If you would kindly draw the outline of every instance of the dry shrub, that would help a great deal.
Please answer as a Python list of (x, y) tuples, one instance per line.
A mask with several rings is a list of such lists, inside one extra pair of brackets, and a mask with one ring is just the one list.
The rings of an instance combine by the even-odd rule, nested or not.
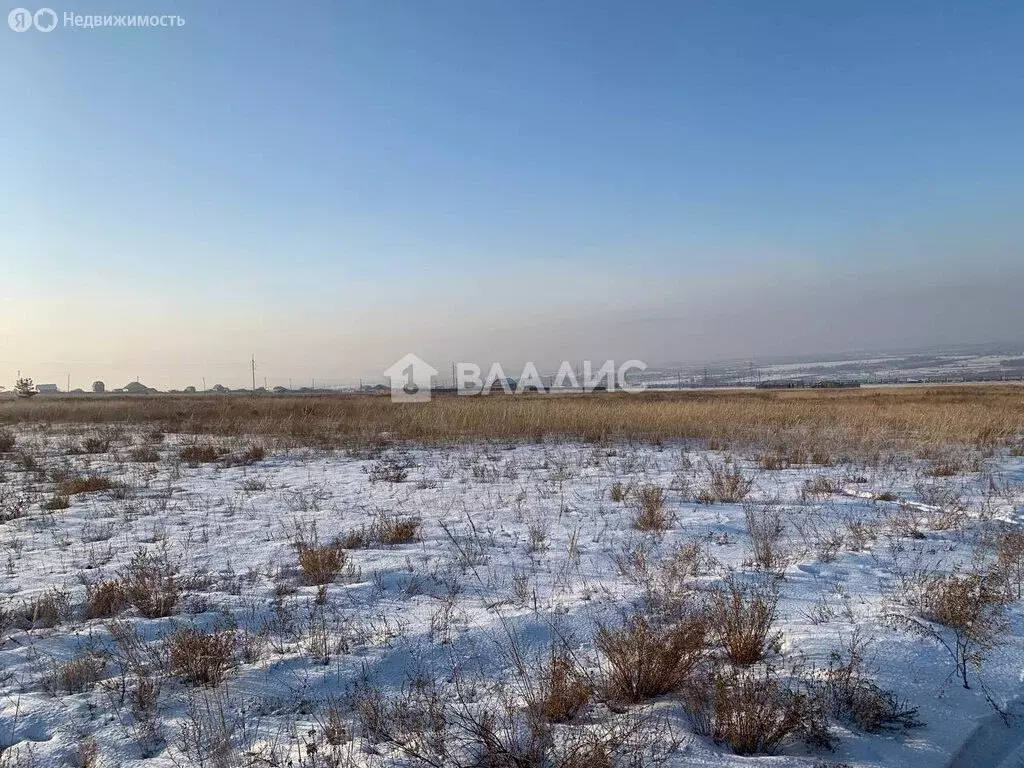
[(962, 472), (964, 468), (962, 461), (960, 459), (947, 457), (935, 463), (924, 472), (925, 475), (933, 477), (952, 477)]
[(333, 546), (345, 549), (360, 549), (367, 548), (372, 545), (371, 531), (365, 526), (360, 526), (359, 528), (355, 528), (340, 536), (335, 538), (333, 542)]
[(243, 451), (235, 453), (230, 453), (224, 456), (222, 463), (224, 467), (245, 466), (249, 466), (265, 459), (267, 455), (267, 450), (263, 445), (252, 443), (246, 447)]
[(589, 701), (592, 694), (592, 688), (586, 676), (568, 647), (563, 643), (554, 643), (551, 648), (547, 661), (540, 669), (536, 685), (529, 698), (528, 705), (534, 713), (552, 723), (561, 723), (571, 721)]
[(627, 498), (628, 488), (620, 482), (614, 482), (610, 488), (609, 494), (611, 501), (618, 503), (622, 502)]
[(701, 489), (697, 496), (697, 501), (705, 504), (718, 503), (734, 503), (743, 501), (749, 493), (753, 485), (753, 480), (745, 478), (738, 466), (728, 460), (719, 464), (708, 463), (709, 478), (707, 487)]
[(210, 463), (215, 462), (224, 454), (224, 450), (211, 443), (193, 443), (182, 448), (178, 456), (190, 466), (195, 467), (205, 463)]
[(636, 488), (632, 495), (633, 516), (632, 520), (633, 526), (639, 530), (654, 532), (663, 532), (671, 526), (673, 519), (673, 515), (665, 509), (665, 492), (660, 486), (649, 485)]
[(52, 588), (24, 604), (20, 613), (21, 625), (28, 629), (40, 627), (51, 628), (56, 626), (70, 614), (70, 601), (66, 592)]
[(88, 436), (82, 440), (79, 446), (79, 452), (86, 454), (103, 454), (110, 451), (113, 440), (112, 434), (97, 434)]
[(748, 533), (751, 537), (753, 550), (753, 562), (765, 571), (784, 567), (786, 562), (782, 539), (785, 530), (780, 509), (776, 504), (752, 505), (744, 505), (745, 519)]
[(800, 447), (783, 445), (772, 447), (762, 452), (758, 457), (758, 464), (761, 469), (772, 471), (783, 470), (805, 464), (808, 457), (807, 451)]
[(144, 445), (133, 448), (129, 453), (129, 461), (139, 463), (154, 463), (159, 461), (160, 455), (158, 451), (148, 445)]
[(14, 450), (16, 443), (16, 437), (10, 430), (0, 430), (0, 453), (9, 453)]
[(111, 490), (117, 485), (108, 477), (98, 475), (69, 477), (58, 483), (57, 494), (64, 496)]
[(869, 733), (875, 733), (919, 727), (923, 724), (917, 717), (918, 709), (907, 706), (892, 693), (881, 688), (869, 679), (865, 659), (868, 643), (859, 629), (830, 653), (830, 664), (824, 675), (820, 689), (827, 700), (832, 715), (841, 721)]
[(788, 738), (799, 735), (816, 745), (831, 746), (833, 742), (823, 715), (821, 700), (781, 683), (774, 668), (769, 665), (739, 670), (732, 670), (715, 675), (712, 733), (715, 742), (726, 744), (738, 755), (774, 754)]
[(372, 540), (388, 545), (394, 545), (408, 543), (415, 540), (418, 536), (421, 523), (419, 518), (405, 516), (381, 514), (376, 519), (370, 529), (369, 535)]
[(707, 653), (707, 628), (704, 618), (691, 605), (679, 612), (672, 618), (645, 614), (637, 612), (629, 616), (621, 627), (613, 628), (599, 625), (596, 644), (607, 660), (610, 668), (606, 676), (605, 686), (608, 696), (617, 701), (638, 702), (681, 689), (688, 676)]
[(1024, 531), (1011, 531), (1002, 535), (996, 544), (996, 562), (999, 573), (1004, 577), (1008, 594), (1014, 599), (1021, 599), (1024, 586)]
[(179, 630), (166, 639), (171, 672), (182, 677), (191, 685), (198, 686), (216, 687), (222, 683), (233, 662), (235, 646), (235, 633), (227, 630), (217, 630), (207, 635), (193, 628)]
[[(725, 649), (727, 657), (733, 664), (750, 665), (763, 659), (766, 653), (771, 629), (777, 614), (778, 593), (768, 586), (742, 587), (734, 578), (730, 578), (720, 587), (711, 592), (708, 607), (708, 619), (711, 631)], [(778, 645), (781, 641), (781, 632), (771, 638), (771, 645)]]
[(86, 585), (85, 619), (109, 618), (117, 615), (130, 603), (124, 583), (116, 578)]
[(401, 483), (407, 479), (409, 474), (407, 467), (396, 459), (388, 457), (374, 462), (367, 473), (370, 481), (374, 483), (378, 482)]
[(180, 599), (180, 587), (177, 581), (175, 571), (164, 550), (155, 555), (140, 549), (123, 573), (122, 581), (127, 599), (146, 618), (162, 618), (172, 615)]
[(824, 475), (819, 475), (805, 481), (801, 490), (801, 497), (803, 500), (820, 498), (840, 492), (841, 488), (840, 484), (834, 480)]
[(860, 552), (868, 549), (868, 545), (877, 538), (877, 533), (876, 526), (872, 524), (853, 520), (849, 520), (846, 525), (847, 529), (846, 541), (848, 547), (851, 551)]
[(332, 583), (344, 566), (346, 559), (345, 551), (338, 546), (330, 545), (328, 546), (308, 546), (300, 548), (298, 555), (299, 566), (307, 583), (311, 585), (324, 585)]
[(50, 682), (54, 690), (62, 690), (70, 694), (81, 693), (90, 689), (101, 679), (106, 669), (107, 662), (105, 658), (95, 653), (88, 653), (82, 656), (57, 665), (50, 678)]
[(56, 494), (50, 498), (41, 503), (41, 508), (46, 511), (57, 511), (69, 508), (71, 504), (69, 496), (60, 494)]
[[(916, 612), (916, 616), (895, 613), (886, 616), (891, 624), (937, 642), (946, 650), (954, 661), (956, 673), (965, 688), (969, 688), (968, 672), (970, 668), (980, 669), (990, 651), (1004, 642), (1010, 625), (1006, 617), (1005, 580), (998, 571), (954, 571), (946, 575), (919, 571), (905, 576), (902, 585), (902, 601)], [(936, 624), (949, 629), (949, 633), (941, 631)]]

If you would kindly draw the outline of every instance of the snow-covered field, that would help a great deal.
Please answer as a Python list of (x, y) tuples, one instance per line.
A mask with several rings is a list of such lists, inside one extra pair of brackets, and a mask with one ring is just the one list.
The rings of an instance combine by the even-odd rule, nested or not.
[[(1024, 512), (1024, 458), (995, 453), (765, 469), (754, 451), (731, 456), (694, 445), (532, 443), (383, 448), (358, 454), (299, 450), (241, 455), (253, 441), (212, 441), (232, 453), (205, 464), (179, 459), (190, 437), (124, 433), (76, 453), (89, 431), (50, 430), (16, 430), (17, 445), (0, 462), (0, 766), (343, 765), (495, 765), (866, 766), (1020, 765), (1024, 749), (1013, 715), (1024, 688), (1024, 614), (1013, 599), (994, 608), (1007, 623), (978, 665), (969, 662), (966, 690), (954, 664), (952, 629), (916, 618), (907, 587), (929, 573), (993, 574), (999, 543)], [(729, 580), (779, 603), (759, 668), (789, 691), (818, 691), (852, 646), (864, 652), (859, 674), (916, 710), (920, 726), (869, 733), (822, 697), (834, 750), (809, 744), (798, 731), (782, 740), (776, 756), (739, 756), (695, 726), (692, 700), (675, 691), (633, 704), (606, 694), (611, 665), (597, 645), (598, 625), (613, 631), (659, 594), (702, 606)], [(565, 651), (580, 685), (580, 711), (550, 729), (551, 743), (518, 763), (480, 734), (503, 734), (509, 744), (526, 739), (518, 709), (543, 688), (554, 650)], [(188, 628), (223, 639), (211, 679), (193, 671), (215, 646), (179, 642)], [(752, 483), (744, 501), (712, 499), (714, 474)], [(619, 759), (606, 763), (592, 750), (566, 757), (566, 745), (590, 733)], [(110, 479), (112, 488), (55, 497), (91, 475)], [(712, 627), (702, 665), (724, 664), (720, 639)], [(138, 603), (144, 589), (177, 595), (160, 609)], [(645, 499), (660, 530), (637, 530)], [(1017, 596), (1003, 553), (999, 590)], [(106, 581), (113, 596), (104, 608), (96, 584)], [(317, 564), (329, 571), (326, 580), (309, 575)], [(685, 574), (665, 568), (687, 557)]]

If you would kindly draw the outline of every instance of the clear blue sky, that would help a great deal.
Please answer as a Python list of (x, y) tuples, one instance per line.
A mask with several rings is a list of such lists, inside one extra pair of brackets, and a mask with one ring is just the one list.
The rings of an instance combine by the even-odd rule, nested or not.
[[(990, 290), (1024, 289), (1024, 4), (1007, 2), (517, 2), (428, 0), (246, 4), (206, 1), (147, 4), (146, 13), (179, 13), (186, 26), (166, 29), (58, 29), (48, 34), (0, 29), (0, 65), (7, 76), (0, 114), (6, 151), (0, 165), (0, 380), (15, 366), (63, 381), (62, 370), (184, 386), (206, 371), (230, 384), (245, 381), (244, 362), (254, 350), (272, 375), (367, 376), (404, 352), (544, 359), (605, 354), (673, 360), (752, 354), (772, 339), (737, 342), (750, 322), (761, 325), (798, 298), (842, 292), (852, 304), (896, 301), (963, 284), (982, 323), (904, 339), (894, 328), (893, 344), (1017, 338), (1012, 295), (984, 300)], [(886, 327), (799, 336), (800, 316), (774, 333), (771, 352), (807, 352), (844, 345), (887, 346)], [(91, 0), (59, 14), (141, 13), (138, 2)], [(764, 316), (738, 315), (720, 307), (765, 305)], [(672, 324), (705, 330), (681, 339)]]

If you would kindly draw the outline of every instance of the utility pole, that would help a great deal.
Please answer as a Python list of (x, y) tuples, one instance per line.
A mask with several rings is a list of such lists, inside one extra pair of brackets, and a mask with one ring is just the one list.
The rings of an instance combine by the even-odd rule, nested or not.
[(71, 389), (70, 384), (70, 373), (68, 373), (67, 376), (67, 385), (66, 392), (70, 393)]
[(206, 389), (206, 380), (204, 375), (202, 378), (202, 384), (203, 390), (205, 393)]
[(252, 382), (252, 391), (254, 392), (256, 391), (255, 370), (255, 360), (253, 354), (251, 360)]

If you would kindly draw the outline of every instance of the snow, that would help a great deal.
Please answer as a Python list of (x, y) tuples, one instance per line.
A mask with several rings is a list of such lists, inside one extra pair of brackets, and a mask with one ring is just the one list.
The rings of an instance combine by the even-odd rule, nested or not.
[[(709, 464), (726, 456), (691, 445), (492, 444), (390, 449), (377, 456), (302, 450), (277, 453), (250, 466), (188, 466), (172, 460), (185, 437), (167, 436), (158, 464), (127, 463), (127, 445), (105, 455), (63, 455), (64, 438), (51, 430), (18, 434), (47, 469), (103, 474), (123, 481), (130, 490), (76, 495), (67, 510), (41, 510), (53, 484), (2, 459), (1, 494), (35, 494), (29, 514), (0, 525), (3, 608), (10, 611), (54, 588), (67, 592), (73, 610), (55, 628), (7, 628), (0, 646), (0, 745), (47, 766), (72, 763), (85, 738), (94, 737), (104, 765), (190, 765), (178, 750), (180, 726), (188, 722), (189, 701), (217, 699), (231, 712), (244, 713), (243, 748), (272, 744), (295, 750), (305, 732), (322, 727), (324, 707), (367, 682), (395, 692), (414, 675), (450, 682), (453, 665), (494, 683), (509, 678), (509, 636), (540, 657), (555, 632), (571, 639), (590, 670), (601, 666), (593, 641), (596, 622), (614, 622), (641, 590), (618, 571), (613, 555), (646, 537), (657, 552), (694, 540), (724, 568), (752, 570), (743, 504), (697, 504), (688, 490), (705, 483)], [(969, 691), (960, 686), (947, 653), (937, 644), (891, 629), (882, 618), (896, 573), (910, 562), (941, 568), (970, 563), (984, 532), (1018, 523), (1024, 500), (1024, 459), (998, 455), (985, 459), (980, 471), (949, 478), (924, 477), (925, 462), (911, 458), (879, 464), (760, 471), (752, 455), (735, 459), (755, 484), (747, 503), (778, 503), (785, 512), (788, 563), (783, 571), (777, 628), (784, 633), (783, 653), (823, 667), (840, 640), (859, 628), (872, 638), (874, 681), (917, 708), (926, 726), (901, 733), (867, 734), (834, 724), (839, 743), (833, 754), (788, 742), (778, 757), (742, 758), (696, 734), (671, 696), (655, 705), (681, 740), (668, 766), (813, 766), (827, 760), (852, 766), (1017, 765), (1024, 754), (1024, 731), (1004, 724), (989, 701), (1017, 711), (1024, 672), (1024, 617), (1018, 604), (1010, 607), (1011, 635), (989, 658)], [(194, 690), (172, 676), (163, 681), (159, 711), (161, 742), (144, 756), (136, 720), (123, 700), (108, 619), (82, 619), (86, 583), (117, 576), (140, 550), (158, 552), (164, 547), (188, 588), (180, 612), (165, 619), (146, 619), (131, 610), (120, 616), (154, 647), (176, 627), (237, 626), (242, 636), (268, 635), (260, 657), (238, 664), (218, 691)], [(297, 579), (295, 538), (326, 543), (384, 515), (413, 516), (423, 521), (418, 541), (347, 551), (350, 565), (329, 588), (322, 611), (316, 607), (317, 588)], [(610, 500), (612, 484), (662, 486), (675, 521), (660, 539), (633, 529), (631, 505)], [(54, 666), (91, 649), (110, 654), (102, 682), (86, 692), (53, 694), (45, 683)], [(914, 516), (925, 538), (881, 534), (860, 552), (847, 543), (826, 554), (822, 543), (853, 520), (878, 525), (895, 513)], [(945, 531), (931, 527), (944, 510), (921, 493), (937, 484), (965, 503), (967, 522)], [(352, 765), (400, 764), (390, 752), (353, 741)], [(310, 616), (323, 622), (332, 650), (326, 664), (309, 653)], [(803, 498), (805, 481), (825, 476), (839, 484), (840, 492)], [(408, 469), (403, 482), (374, 481), (374, 470), (395, 464)]]

